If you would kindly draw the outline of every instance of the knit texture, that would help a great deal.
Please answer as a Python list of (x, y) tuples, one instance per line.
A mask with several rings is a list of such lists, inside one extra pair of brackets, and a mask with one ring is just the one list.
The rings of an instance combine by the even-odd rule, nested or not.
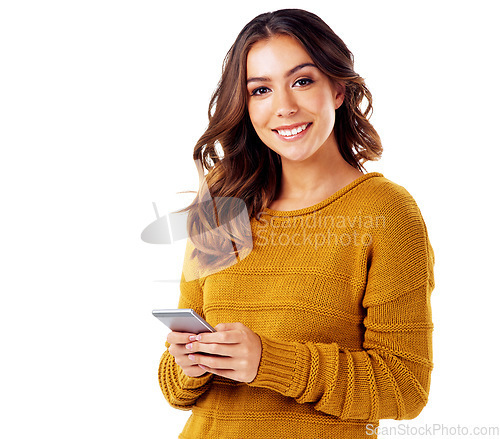
[[(427, 403), (432, 369), (432, 324), (430, 296), (434, 286), (434, 253), (428, 238), (426, 226), (416, 202), (406, 189), (385, 178), (381, 173), (371, 172), (360, 177), (315, 206), (289, 212), (264, 209), (259, 221), (251, 220), (254, 247), (249, 255), (235, 264), (211, 275), (188, 281), (181, 275), (179, 308), (192, 308), (214, 326), (219, 323), (241, 322), (259, 335), (262, 343), (261, 359), (257, 375), (251, 383), (242, 383), (209, 373), (197, 378), (187, 377), (167, 349), (160, 359), (159, 382), (164, 396), (172, 407), (192, 411), (179, 439), (272, 439), (276, 438), (329, 439), (378, 437), (373, 432), (381, 419), (411, 419), (416, 417)], [(196, 270), (196, 264), (188, 260), (193, 244), (188, 240), (184, 270)]]

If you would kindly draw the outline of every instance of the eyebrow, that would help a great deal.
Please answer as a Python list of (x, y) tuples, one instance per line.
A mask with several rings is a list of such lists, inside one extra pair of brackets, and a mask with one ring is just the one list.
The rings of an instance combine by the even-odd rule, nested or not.
[[(317, 68), (316, 64), (310, 63), (304, 63), (295, 67), (288, 72), (285, 76), (285, 77), (289, 77), (295, 73), (299, 70), (308, 66), (314, 67)], [(267, 77), (252, 77), (247, 79), (247, 85), (252, 82), (262, 82), (271, 81), (271, 79)]]

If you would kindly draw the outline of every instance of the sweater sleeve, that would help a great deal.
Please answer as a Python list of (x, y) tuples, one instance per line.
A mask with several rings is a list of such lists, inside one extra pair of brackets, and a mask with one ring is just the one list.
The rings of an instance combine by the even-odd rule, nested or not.
[[(190, 377), (184, 373), (181, 367), (176, 363), (174, 358), (167, 349), (163, 354), (161, 358), (158, 371), (159, 385), (164, 396), (171, 406), (183, 410), (190, 410), (195, 404), (197, 399), (206, 391), (210, 388), (213, 374), (207, 373), (198, 377)], [(180, 283), (180, 295), (178, 308), (192, 308), (201, 316), (205, 318), (203, 311), (203, 291), (201, 285), (201, 279), (194, 275), (192, 270), (193, 262), (189, 260), (189, 255), (192, 250), (192, 244), (188, 241), (183, 270)], [(167, 341), (164, 345), (168, 348), (170, 345)]]
[(347, 349), (335, 343), (294, 342), (261, 336), (262, 354), (257, 376), (247, 385), (270, 389), (292, 398), (301, 403), (310, 403), (319, 411), (344, 419), (370, 420), (387, 419), (411, 419), (416, 417), (427, 403), (432, 369), (432, 325), (430, 295), (434, 287), (434, 252), (429, 241), (425, 223), (417, 206), (411, 195), (404, 191), (384, 208), (385, 227), (374, 231), (372, 245), (368, 259), (368, 270), (364, 296), (362, 304), (365, 309), (363, 349)]

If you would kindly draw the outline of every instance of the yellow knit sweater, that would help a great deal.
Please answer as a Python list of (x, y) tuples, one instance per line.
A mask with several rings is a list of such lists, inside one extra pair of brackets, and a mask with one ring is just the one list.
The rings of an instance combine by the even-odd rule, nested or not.
[[(264, 209), (259, 221), (251, 219), (253, 249), (249, 255), (235, 264), (211, 275), (188, 281), (181, 276), (179, 308), (192, 308), (213, 326), (227, 322), (242, 322), (261, 337), (262, 355), (257, 375), (251, 383), (242, 383), (209, 373), (197, 378), (187, 377), (167, 349), (160, 360), (159, 383), (164, 396), (172, 407), (192, 411), (179, 439), (257, 439), (292, 438), (305, 439), (374, 438), (379, 419), (413, 419), (419, 414), (427, 402), (432, 368), (432, 325), (430, 295), (434, 287), (434, 253), (428, 238), (426, 226), (416, 202), (406, 189), (385, 178), (381, 173), (371, 172), (362, 176), (316, 205), (289, 212)], [(186, 256), (193, 246), (188, 239)]]

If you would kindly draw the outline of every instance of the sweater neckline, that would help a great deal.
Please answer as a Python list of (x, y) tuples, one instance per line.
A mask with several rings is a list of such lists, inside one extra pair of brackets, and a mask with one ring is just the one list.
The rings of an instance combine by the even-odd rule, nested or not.
[(272, 214), (272, 216), (290, 216), (301, 215), (313, 212), (324, 207), (342, 196), (363, 182), (371, 178), (376, 177), (383, 177), (383, 174), (379, 172), (370, 172), (361, 176), (354, 180), (350, 183), (335, 192), (327, 198), (320, 202), (311, 206), (300, 209), (288, 211), (275, 210), (264, 207), (262, 213)]

